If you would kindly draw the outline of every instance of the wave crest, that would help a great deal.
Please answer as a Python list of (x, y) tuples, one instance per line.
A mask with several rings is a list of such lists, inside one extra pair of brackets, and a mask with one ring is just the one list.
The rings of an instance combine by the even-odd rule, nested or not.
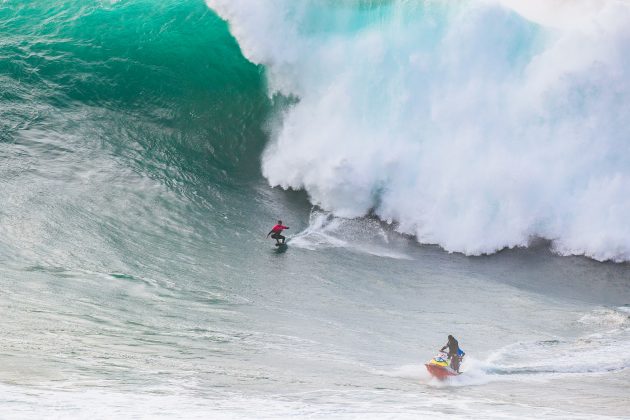
[(207, 0), (207, 4), (227, 19), (247, 58), (267, 66), (270, 91), (299, 96), (299, 101), (287, 112), (263, 156), (262, 170), (271, 185), (307, 190), (313, 203), (342, 217), (356, 217), (372, 213), (384, 220), (398, 222), (399, 231), (415, 235), (420, 242), (438, 244), (447, 250), (476, 255), (528, 244), (532, 237), (549, 238), (558, 254), (583, 254), (599, 260), (630, 261), (630, 135), (625, 119), (630, 110), (630, 6), (613, 0), (589, 4), (587, 19), (570, 18), (579, 25), (552, 22), (554, 15), (509, 9), (510, 1), (428, 2), (363, 2), (353, 6), (331, 2), (274, 0), (263, 3), (238, 0)]

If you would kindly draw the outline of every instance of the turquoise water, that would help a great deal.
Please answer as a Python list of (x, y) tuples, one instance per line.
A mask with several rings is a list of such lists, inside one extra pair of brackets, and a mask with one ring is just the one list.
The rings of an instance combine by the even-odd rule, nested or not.
[[(382, 46), (384, 58), (409, 61), (409, 29), (428, 34), (412, 61), (438, 50), (459, 10), (427, 4), (402, 14), (399, 2), (360, 2), (355, 6), (305, 2), (300, 5), (252, 6), (249, 16), (216, 1), (221, 18), (202, 1), (48, 1), (26, 4), (10, 0), (0, 4), (0, 299), (0, 416), (10, 418), (256, 418), (311, 417), (316, 418), (521, 417), (566, 418), (623, 417), (628, 411), (630, 269), (627, 263), (599, 262), (585, 257), (564, 256), (552, 238), (530, 240), (529, 246), (477, 257), (445, 252), (441, 246), (422, 245), (402, 227), (410, 220), (384, 217), (369, 199), (365, 205), (375, 210), (344, 219), (342, 207), (354, 209), (365, 191), (382, 203), (399, 203), (383, 192), (395, 192), (395, 185), (370, 176), (372, 159), (361, 160), (378, 140), (370, 138), (358, 149), (346, 108), (321, 116), (334, 101), (318, 105), (313, 92), (345, 92), (345, 97), (368, 101), (379, 82), (371, 76), (357, 81), (348, 65), (330, 85), (326, 68), (303, 60), (302, 50), (272, 32), (288, 24), (262, 12), (286, 10), (285, 19), (304, 19), (312, 57), (321, 59), (326, 44), (330, 60), (358, 59), (350, 52), (371, 40)], [(507, 68), (514, 69), (542, 50), (549, 35), (512, 12), (481, 13), (500, 30), (517, 22), (518, 34), (505, 40)], [(467, 352), (463, 376), (442, 384), (428, 377), (423, 365), (452, 333)], [(401, 123), (412, 114), (408, 106), (426, 107), (425, 102), (412, 100), (393, 117), (363, 101), (364, 111), (384, 124)], [(265, 235), (279, 217), (290, 227), (289, 249), (279, 253)], [(383, 157), (402, 170), (389, 176), (411, 185), (417, 180), (395, 153)], [(395, 83), (405, 87), (412, 69), (402, 69), (391, 89), (374, 92), (389, 107)], [(404, 123), (388, 151), (406, 150)], [(304, 115), (322, 126), (305, 136)], [(271, 46), (265, 35), (282, 47), (261, 53), (255, 41)], [(245, 22), (259, 22), (263, 31), (251, 37)], [(591, 248), (607, 255), (606, 234)], [(367, 123), (353, 126), (361, 135), (376, 130)], [(500, 248), (505, 238), (489, 235), (487, 244)], [(390, 50), (377, 38), (381, 33), (400, 50)], [(438, 225), (434, 225), (437, 241), (423, 241), (443, 245)], [(355, 92), (351, 89), (366, 85), (372, 90)], [(327, 172), (332, 161), (341, 172)], [(618, 223), (611, 209), (609, 223)], [(624, 256), (624, 242), (615, 254)], [(330, 148), (327, 135), (338, 143)]]

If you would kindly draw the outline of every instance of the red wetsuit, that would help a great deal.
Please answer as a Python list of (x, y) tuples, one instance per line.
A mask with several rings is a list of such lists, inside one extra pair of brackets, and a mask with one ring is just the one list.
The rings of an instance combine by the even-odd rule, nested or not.
[(288, 229), (288, 227), (278, 224), (272, 228), (272, 232), (276, 234), (278, 234), (282, 232), (283, 230)]

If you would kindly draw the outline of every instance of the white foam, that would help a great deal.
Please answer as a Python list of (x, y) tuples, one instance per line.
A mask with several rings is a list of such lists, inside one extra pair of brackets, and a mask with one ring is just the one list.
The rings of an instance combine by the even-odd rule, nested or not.
[(581, 26), (588, 25), (588, 20), (600, 11), (604, 2), (600, 0), (529, 0), (525, 2), (518, 0), (497, 0), (502, 4), (507, 7), (514, 10), (526, 18), (540, 24), (555, 28), (576, 29)]
[(347, 219), (336, 217), (331, 213), (313, 209), (311, 213), (308, 227), (290, 238), (291, 246), (312, 250), (331, 248), (344, 248), (355, 252), (395, 259), (413, 259), (405, 253), (396, 251), (390, 242), (389, 236), (378, 221), (364, 218), (358, 219)]
[(413, 380), (437, 388), (481, 385), (501, 381), (535, 382), (542, 383), (561, 377), (580, 375), (598, 375), (630, 369), (630, 328), (627, 308), (622, 307), (617, 309), (606, 308), (596, 309), (578, 318), (578, 323), (595, 328), (595, 332), (586, 334), (574, 339), (556, 339), (513, 343), (493, 351), (484, 359), (466, 355), (460, 369), (461, 375), (440, 380), (433, 377), (427, 372), (425, 366), (417, 364), (400, 366), (387, 371), (375, 372), (381, 375)]
[(591, 327), (590, 332), (575, 339), (558, 339), (529, 342), (518, 342), (502, 348), (495, 352), (485, 361), (487, 373), (497, 375), (524, 375), (533, 376), (567, 374), (599, 374), (619, 371), (630, 368), (630, 348), (628, 344), (630, 340), (630, 321), (626, 313), (608, 308), (600, 308), (583, 315), (576, 321), (584, 326)]
[(397, 377), (418, 382), (431, 387), (441, 388), (445, 387), (479, 385), (485, 384), (501, 378), (494, 378), (487, 372), (490, 367), (488, 363), (472, 358), (464, 361), (460, 368), (462, 375), (440, 379), (436, 378), (429, 374), (424, 364), (416, 364), (400, 366), (388, 371), (382, 371), (376, 372), (385, 376)]
[(579, 319), (580, 323), (584, 324), (614, 328), (628, 328), (630, 325), (630, 314), (627, 308), (621, 307), (616, 310), (609, 308), (598, 309), (586, 314)]
[(575, 8), (566, 2), (469, 1), (465, 2), (377, 2), (356, 10), (344, 3), (282, 0), (255, 2), (244, 0), (207, 0), (208, 5), (225, 17), (248, 59), (267, 66), (270, 90), (298, 96), (300, 101), (286, 113), (263, 157), (263, 172), (272, 185), (307, 190), (314, 203), (343, 217), (360, 217), (371, 211), (384, 220), (398, 220), (400, 231), (415, 235), (421, 243), (437, 243), (447, 250), (473, 254), (490, 253), (505, 247), (526, 246), (532, 236), (550, 239), (559, 254), (584, 254), (599, 260), (630, 260), (630, 132), (625, 117), (630, 114), (630, 5), (615, 0), (579, 1)]

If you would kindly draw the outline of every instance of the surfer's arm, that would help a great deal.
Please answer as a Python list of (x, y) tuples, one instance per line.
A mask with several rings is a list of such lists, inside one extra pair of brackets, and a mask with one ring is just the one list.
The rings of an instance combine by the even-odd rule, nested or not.
[(270, 237), (268, 236), (270, 235), (274, 232), (273, 231), (272, 229), (267, 235), (266, 237)]

